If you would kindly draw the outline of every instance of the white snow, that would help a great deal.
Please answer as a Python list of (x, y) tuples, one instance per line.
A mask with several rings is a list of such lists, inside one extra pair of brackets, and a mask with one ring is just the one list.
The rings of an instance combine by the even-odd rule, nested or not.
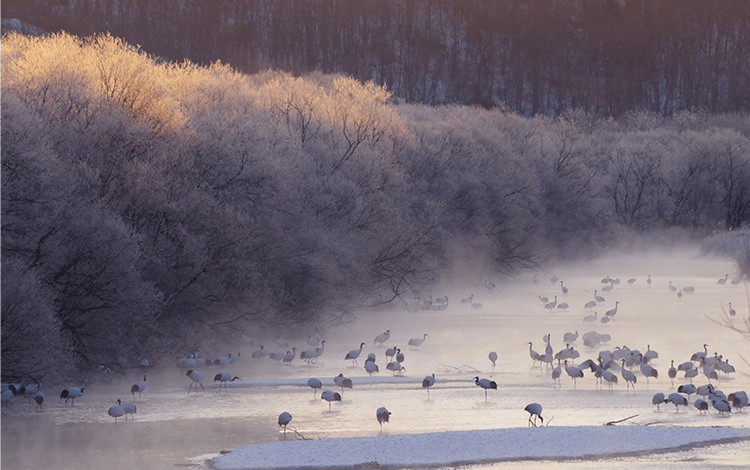
[(372, 437), (337, 438), (317, 440), (293, 440), (241, 447), (213, 459), (213, 466), (220, 470), (243, 469), (332, 468), (367, 464), (398, 467), (470, 464), (518, 460), (569, 459), (675, 450), (739, 440), (750, 440), (750, 429), (714, 427), (668, 427), (622, 425), (618, 426), (593, 426), (520, 428), (414, 434), (381, 435)]

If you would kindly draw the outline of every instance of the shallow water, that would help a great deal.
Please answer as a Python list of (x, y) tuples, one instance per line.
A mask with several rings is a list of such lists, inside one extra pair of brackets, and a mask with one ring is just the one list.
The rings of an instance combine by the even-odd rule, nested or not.
[[(716, 280), (733, 269), (728, 260), (702, 257), (692, 250), (618, 255), (501, 284), (491, 291), (478, 282), (432, 291), (433, 298), (449, 295), (450, 305), (446, 311), (368, 311), (348, 327), (325, 333), (326, 349), (316, 365), (295, 360), (291, 366), (250, 360), (250, 352), (263, 342), (270, 350), (279, 351), (272, 339), (255, 338), (255, 347), (248, 346), (241, 361), (224, 368), (205, 368), (206, 392), (186, 394), (189, 380), (181, 369), (171, 366), (149, 371), (147, 388), (140, 399), (135, 419), (115, 422), (106, 412), (117, 398), (130, 399), (129, 386), (141, 377), (88, 387), (86, 397), (67, 407), (57, 398), (59, 391), (48, 390), (44, 411), (36, 412), (33, 405), (19, 400), (2, 417), (2, 467), (19, 469), (168, 468), (190, 464), (241, 445), (265, 443), (285, 439), (275, 420), (283, 410), (292, 413), (290, 428), (309, 439), (527, 426), (525, 407), (530, 401), (543, 404), (545, 421), (552, 426), (596, 425), (637, 415), (619, 425), (657, 425), (750, 427), (750, 411), (721, 417), (713, 410), (703, 417), (692, 406), (675, 412), (674, 405), (663, 405), (658, 412), (650, 403), (655, 391), (670, 393), (687, 380), (677, 379), (673, 387), (666, 375), (671, 358), (679, 365), (705, 344), (729, 359), (739, 372), (715, 384), (726, 393), (750, 389), (747, 366), (738, 355), (750, 358), (750, 343), (739, 335), (711, 322), (730, 301), (740, 316), (748, 314), (745, 286), (717, 285)], [(622, 378), (612, 391), (600, 390), (589, 371), (575, 384), (564, 372), (560, 386), (553, 385), (549, 370), (531, 363), (528, 341), (537, 352), (544, 353), (543, 335), (551, 332), (554, 351), (564, 348), (563, 333), (577, 331), (581, 334), (591, 330), (610, 334), (613, 340), (590, 351), (578, 340), (573, 345), (582, 353), (578, 363), (602, 350), (624, 345), (645, 352), (648, 344), (660, 354), (654, 365), (661, 375), (647, 382), (639, 372), (635, 393), (626, 391)], [(553, 463), (558, 468), (639, 468), (655, 465), (677, 468), (727, 468), (747, 462), (750, 452), (742, 445), (725, 445), (674, 454)], [(354, 388), (343, 391), (343, 400), (330, 406), (299, 380), (314, 377), (328, 381), (340, 373), (354, 380)], [(619, 300), (618, 315), (608, 324), (581, 322), (595, 288), (607, 301), (594, 309), (601, 316)], [(348, 350), (357, 349), (360, 342), (366, 342), (359, 364), (369, 352), (376, 352), (381, 372), (370, 379), (364, 370), (343, 359)], [(385, 368), (385, 349), (397, 345), (406, 353), (404, 378), (396, 382), (377, 379), (392, 376)], [(243, 379), (219, 395), (209, 383), (215, 373), (225, 370)], [(539, 294), (569, 303), (567, 311), (545, 311)], [(487, 395), (472, 381), (476, 375), (496, 381), (498, 388)], [(393, 414), (381, 432), (374, 410), (385, 405)], [(670, 281), (678, 287), (693, 285), (697, 291), (679, 298), (666, 287)], [(539, 463), (511, 462), (476, 468), (538, 467)], [(605, 275), (622, 279), (609, 293), (600, 292)], [(429, 393), (421, 389), (421, 379), (434, 372), (438, 381)], [(372, 339), (389, 328), (392, 337), (382, 346), (373, 346)], [(407, 347), (408, 339), (430, 335), (418, 350)], [(475, 309), (458, 301), (471, 293), (483, 308)], [(564, 281), (568, 295), (548, 279), (554, 274)], [(488, 352), (497, 351), (499, 358), (493, 372)], [(311, 348), (301, 339), (293, 344), (298, 350)], [(699, 385), (708, 382), (702, 374), (693, 381)], [(638, 280), (631, 286), (625, 281), (632, 276)], [(644, 282), (649, 273), (653, 281), (650, 287)]]

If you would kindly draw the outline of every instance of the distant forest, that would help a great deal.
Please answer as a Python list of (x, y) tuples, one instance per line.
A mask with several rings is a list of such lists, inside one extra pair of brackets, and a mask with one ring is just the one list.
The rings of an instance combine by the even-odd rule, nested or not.
[(744, 0), (249, 0), (3, 0), (2, 18), (17, 18), (49, 31), (66, 31), (80, 36), (108, 32), (165, 59), (206, 65), (220, 60), (247, 74), (270, 69), (284, 70), (296, 76), (312, 72), (335, 73), (386, 86), (396, 97), (409, 103), (478, 105), (487, 108), (503, 106), (526, 117), (542, 114), (552, 118), (576, 109), (598, 117), (619, 116), (638, 109), (669, 117), (680, 111), (701, 109), (712, 113), (743, 112), (750, 109), (750, 2)]

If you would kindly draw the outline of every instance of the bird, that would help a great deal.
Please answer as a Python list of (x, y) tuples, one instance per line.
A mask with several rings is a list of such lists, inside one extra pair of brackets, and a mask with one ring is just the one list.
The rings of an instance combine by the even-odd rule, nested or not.
[(126, 413), (125, 418), (127, 421), (127, 413), (128, 415), (129, 413), (134, 420), (134, 415), (137, 411), (136, 405), (134, 403), (130, 402), (123, 402), (122, 405)]
[(341, 401), (341, 395), (338, 393), (328, 390), (325, 391), (321, 393), (321, 399), (328, 401), (329, 405), (329, 411), (331, 411), (331, 403), (334, 401)]
[(311, 378), (307, 381), (307, 385), (311, 387), (314, 391), (314, 397), (316, 394), (315, 390), (318, 389), (322, 389), (322, 383), (319, 379), (315, 378)]
[(473, 298), (473, 294), (469, 295), (471, 296), (461, 299), (460, 303), (471, 303)]
[(597, 303), (604, 303), (605, 301), (605, 299), (597, 294), (598, 291), (596, 289), (594, 292), (594, 298)]
[(396, 354), (395, 358), (398, 363), (400, 364), (404, 362), (405, 358), (405, 356), (401, 350), (399, 349)]
[(431, 376), (427, 376), (423, 379), (422, 383), (422, 387), (423, 389), (427, 389), (428, 397), (429, 399), (429, 388), (433, 386), (435, 382), (435, 377), (434, 372)]
[(627, 279), (629, 280), (627, 281), (629, 285), (633, 285), (636, 281), (636, 278), (629, 278), (631, 279)]
[(625, 369), (625, 359), (622, 359), (622, 363), (621, 374), (623, 378), (626, 382), (626, 392), (627, 394), (628, 387), (632, 385), (633, 390), (635, 394), (634, 386), (637, 381), (635, 374), (629, 370)]
[(473, 309), (480, 309), (484, 306), (480, 303), (476, 303), (472, 301), (471, 300), (470, 305)]
[(687, 286), (683, 288), (682, 287), (682, 291), (687, 294), (693, 293), (695, 292), (695, 288), (692, 286)]
[(333, 378), (334, 383), (338, 386), (341, 387), (342, 391), (341, 393), (343, 394), (343, 389), (346, 388), (353, 388), (353, 384), (351, 379), (349, 378), (344, 377), (342, 373), (339, 374), (339, 375)]
[(550, 310), (554, 309), (556, 307), (557, 303), (557, 297), (556, 295), (553, 301), (546, 304), (545, 304), (544, 308)]
[(345, 360), (353, 360), (353, 365), (358, 365), (357, 360), (362, 351), (363, 347), (366, 343), (362, 342), (359, 349), (352, 350), (347, 353), (345, 357)]
[(701, 362), (701, 358), (706, 358), (707, 354), (707, 348), (708, 346), (709, 345), (705, 344), (703, 345), (704, 351), (700, 351), (695, 353), (691, 356), (690, 361), (697, 362)]
[(35, 394), (34, 398), (34, 402), (35, 401), (37, 405), (37, 409), (41, 409), (44, 401), (45, 396), (43, 392), (40, 390)]
[(595, 312), (593, 313), (595, 314), (586, 316), (583, 318), (583, 322), (593, 322), (597, 319), (598, 313), (599, 312)]
[(732, 317), (736, 315), (736, 312), (732, 307), (731, 301), (729, 304), (728, 302), (728, 312), (731, 317), (732, 315)]
[(567, 332), (564, 335), (564, 341), (567, 343), (571, 343), (576, 341), (579, 335), (577, 331), (575, 333)]
[(280, 338), (277, 334), (275, 342), (278, 346), (283, 348), (287, 348), (288, 346), (289, 345), (287, 340), (282, 338)]
[(381, 407), (377, 409), (376, 413), (376, 417), (380, 425), (382, 431), (382, 426), (384, 422), (389, 422), (389, 418), (391, 414), (390, 410), (389, 412), (385, 407)]
[(321, 356), (324, 351), (325, 341), (321, 341), (321, 348), (316, 348), (303, 351), (300, 355), (300, 359), (305, 359), (310, 365), (313, 360), (317, 360), (317, 358)]
[(678, 387), (677, 392), (679, 393), (683, 393), (688, 395), (688, 396), (687, 400), (689, 404), (689, 395), (694, 394), (698, 391), (697, 390), (696, 386), (692, 384), (683, 384)]
[(647, 351), (644, 353), (643, 358), (645, 363), (649, 363), (655, 359), (659, 357), (658, 352), (655, 351), (650, 349), (650, 345), (647, 345)]
[(285, 411), (280, 414), (278, 418), (278, 426), (283, 427), (284, 433), (285, 435), (286, 433), (287, 425), (291, 422), (292, 418), (292, 415), (288, 412)]
[(563, 281), (561, 280), (560, 282), (561, 286), (561, 290), (563, 294), (568, 294), (568, 288), (563, 285)]
[(125, 409), (121, 406), (121, 401), (122, 400), (118, 399), (115, 405), (109, 408), (108, 412), (109, 416), (115, 418), (115, 422), (117, 422), (117, 418), (122, 416), (126, 414), (126, 413)]
[(619, 302), (618, 300), (615, 304), (615, 308), (607, 311), (605, 314), (608, 317), (614, 317), (617, 313), (617, 311), (619, 306)]
[(744, 391), (738, 391), (728, 394), (727, 400), (732, 402), (732, 406), (739, 410), (744, 407), (748, 406), (748, 394)]
[(560, 360), (558, 360), (558, 364), (557, 366), (553, 368), (551, 375), (553, 381), (553, 385), (556, 381), (559, 385), (561, 385), (559, 379), (561, 375), (561, 365)]
[(395, 345), (394, 347), (386, 349), (385, 354), (387, 362), (388, 360), (393, 358), (399, 350)]
[(391, 362), (390, 362), (386, 365), (386, 369), (392, 371), (394, 376), (396, 375), (396, 372), (406, 371), (406, 369), (405, 368), (401, 366), (401, 364), (395, 361)]
[(593, 308), (597, 306), (597, 302), (595, 301), (589, 301), (584, 305), (584, 309), (589, 309)]
[(146, 386), (146, 374), (144, 374), (143, 379), (143, 381), (140, 381), (132, 385), (131, 390), (131, 394), (132, 394), (134, 399), (134, 396), (137, 391), (139, 394), (139, 400), (141, 397), (141, 393), (145, 390)]
[(24, 386), (23, 385), (24, 390), (23, 395), (24, 393), (24, 397), (28, 398), (30, 402), (32, 400), (33, 400), (37, 393), (41, 388), (41, 383), (34, 383), (32, 384), (28, 384)]
[[(270, 356), (270, 351), (262, 345), (260, 345), (260, 348), (252, 352), (251, 357), (257, 361), (263, 360), (262, 359), (267, 356)], [(218, 361), (220, 362), (219, 363), (215, 365), (221, 365), (221, 361)]]
[(718, 380), (718, 373), (711, 367), (706, 364), (706, 360), (704, 357), (702, 360), (702, 371), (704, 374), (709, 380), (713, 379)]
[(196, 394), (198, 385), (205, 391), (205, 389), (202, 383), (204, 379), (204, 375), (197, 371), (191, 369), (186, 372), (186, 375), (192, 380), (189, 386), (188, 393), (189, 394), (192, 387), (195, 383), (196, 389)]
[(408, 341), (408, 345), (417, 348), (425, 341), (429, 334), (425, 333), (424, 334), (422, 338), (413, 338)]
[(671, 381), (672, 385), (674, 384), (674, 377), (675, 379), (677, 373), (677, 369), (674, 366), (674, 360), (671, 360), (671, 365), (668, 371), (668, 375)]
[(658, 370), (649, 365), (642, 362), (641, 363), (639, 367), (641, 372), (647, 379), (647, 386), (648, 388), (649, 378), (653, 377), (654, 378), (658, 378)]
[(557, 276), (553, 275), (551, 279), (549, 280), (553, 283), (557, 283), (559, 279), (558, 278)]
[(390, 338), (390, 330), (385, 330), (387, 331), (378, 335), (374, 338), (374, 345), (380, 344), (381, 345)]
[(84, 396), (85, 388), (81, 387), (82, 388), (70, 388), (64, 389), (61, 393), (60, 398), (65, 400), (65, 404), (67, 404), (68, 400), (71, 400), (71, 404), (74, 404), (74, 399)]
[(316, 336), (307, 335), (307, 343), (311, 346), (317, 346), (319, 343), (320, 345), (320, 339)]
[(717, 284), (722, 285), (726, 284), (726, 283), (728, 279), (728, 274), (726, 274), (724, 278), (720, 278), (717, 282)]
[(533, 363), (538, 361), (540, 360), (540, 356), (537, 352), (532, 349), (532, 345), (533, 346), (531, 342), (529, 342), (529, 354), (533, 362)]
[(557, 305), (557, 307), (558, 310), (565, 310), (570, 307), (569, 306), (568, 303), (564, 302), (561, 303)]
[(538, 296), (539, 300), (544, 304), (545, 304), (550, 301), (549, 300), (546, 296)]
[(701, 414), (705, 411), (707, 413), (708, 408), (708, 404), (705, 400), (701, 399), (697, 399), (694, 403), (695, 408), (698, 409)]
[(489, 354), (489, 359), (492, 363), (492, 367), (493, 373), (496, 363), (496, 361), (498, 357), (497, 353), (495, 351), (491, 351)]
[(487, 401), (487, 390), (490, 389), (497, 390), (497, 385), (495, 381), (491, 381), (485, 378), (480, 379), (479, 377), (474, 377), (475, 385), (476, 385), (484, 389), (485, 395), (485, 401)]
[(670, 280), (668, 287), (671, 292), (674, 292), (678, 289), (674, 286), (673, 286), (671, 281)]
[(741, 278), (736, 278), (731, 281), (731, 285), (737, 285), (741, 282)]
[(668, 402), (672, 403), (676, 406), (676, 411), (678, 411), (678, 406), (686, 406), (690, 403), (689, 402), (686, 398), (679, 393), (671, 393), (668, 397)]
[(650, 273), (647, 278), (647, 281), (646, 281), (649, 287), (650, 287), (650, 286), (652, 282), (650, 275)]
[(654, 394), (652, 398), (652, 404), (657, 406), (657, 412), (659, 409), (659, 405), (663, 403), (667, 403), (668, 401), (665, 397), (664, 393), (659, 392), (659, 393)]
[(296, 356), (296, 348), (293, 347), (291, 352), (289, 351), (284, 355), (282, 360), (284, 364), (290, 364)]
[(684, 377), (690, 379), (690, 380), (692, 384), (692, 379), (697, 376), (699, 372), (698, 369), (697, 369), (693, 368), (695, 369), (690, 369), (685, 371)]
[(379, 368), (375, 362), (373, 361), (366, 361), (364, 365), (364, 369), (368, 372), (370, 376), (375, 372), (379, 372)]
[[(542, 410), (542, 406), (537, 403), (531, 403), (525, 407), (525, 411), (526, 411), (530, 414), (528, 422), (529, 427), (534, 426), (532, 427), (537, 427), (536, 421), (537, 417), (541, 420), (541, 424), (543, 425), (543, 417), (541, 416)], [(532, 423), (532, 417), (535, 418)]]
[(227, 391), (227, 382), (232, 381), (232, 382), (236, 380), (242, 380), (238, 377), (232, 377), (232, 375), (226, 372), (221, 372), (216, 374), (214, 378), (214, 382), (220, 382), (218, 392), (220, 392), (222, 384), (224, 385), (225, 391)]
[(566, 372), (574, 381), (574, 389), (575, 389), (577, 378), (581, 378), (584, 377), (583, 371), (577, 367), (573, 366), (568, 366), (568, 362), (566, 359), (564, 362)]
[(712, 398), (712, 404), (714, 408), (718, 411), (720, 415), (731, 412), (731, 407), (727, 401), (722, 399), (718, 399)]

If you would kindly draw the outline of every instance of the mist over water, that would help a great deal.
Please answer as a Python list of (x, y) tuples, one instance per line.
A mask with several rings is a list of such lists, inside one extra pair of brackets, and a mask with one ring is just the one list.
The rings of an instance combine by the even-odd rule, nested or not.
[[(711, 322), (730, 301), (740, 317), (749, 315), (745, 285), (719, 285), (715, 282), (734, 269), (730, 260), (702, 256), (697, 249), (620, 253), (503, 282), (494, 278), (495, 289), (486, 289), (483, 276), (472, 276), (424, 294), (434, 299), (448, 295), (449, 305), (445, 311), (395, 309), (362, 311), (353, 324), (320, 334), (327, 344), (318, 362), (309, 365), (299, 360), (300, 350), (312, 348), (301, 338), (287, 338), (299, 353), (290, 367), (271, 360), (253, 361), (250, 353), (261, 345), (283, 353), (272, 338), (255, 338), (242, 349), (242, 360), (225, 367), (204, 368), (206, 392), (186, 394), (190, 381), (178, 367), (167, 364), (148, 372), (148, 385), (139, 401), (135, 419), (115, 423), (106, 411), (118, 399), (131, 400), (130, 385), (141, 379), (138, 373), (107, 385), (90, 384), (84, 397), (65, 407), (56, 390), (47, 389), (43, 412), (17, 397), (13, 410), (4, 413), (2, 425), (2, 467), (18, 469), (55, 468), (88, 469), (175, 468), (238, 446), (284, 440), (276, 421), (282, 410), (292, 413), (290, 428), (309, 439), (378, 435), (381, 431), (374, 410), (385, 405), (393, 414), (381, 432), (391, 434), (525, 427), (528, 416), (523, 407), (532, 402), (543, 404), (545, 420), (552, 426), (598, 425), (638, 415), (621, 424), (750, 427), (750, 411), (721, 417), (713, 410), (703, 417), (691, 406), (676, 413), (673, 404), (664, 404), (658, 412), (650, 402), (654, 392), (670, 393), (687, 380), (679, 373), (673, 387), (666, 373), (672, 359), (681, 364), (707, 342), (710, 355), (716, 350), (738, 370), (714, 384), (726, 393), (750, 389), (747, 366), (740, 357), (750, 358), (750, 344), (740, 335)], [(639, 372), (635, 392), (626, 393), (623, 379), (612, 391), (598, 390), (594, 376), (587, 369), (576, 385), (563, 371), (560, 388), (552, 384), (550, 370), (532, 363), (527, 342), (532, 342), (535, 352), (544, 353), (543, 335), (550, 333), (555, 353), (564, 347), (563, 334), (577, 331), (580, 337), (572, 345), (582, 354), (577, 363), (620, 345), (645, 352), (648, 345), (660, 355), (653, 363), (660, 377), (647, 381)], [(705, 469), (734, 464), (749, 453), (730, 446), (689, 452)], [(339, 372), (354, 380), (354, 388), (343, 391), (342, 401), (331, 406), (305, 384), (308, 377), (323, 379), (324, 387), (342, 393), (331, 381)], [(644, 467), (658, 461), (660, 466), (678, 465), (658, 456), (643, 460), (633, 458), (575, 464), (576, 468)], [(385, 350), (395, 345), (405, 353), (403, 379), (386, 370)], [(226, 370), (242, 380), (230, 384), (226, 393), (217, 394), (211, 380), (216, 373)], [(611, 341), (590, 350), (583, 345), (580, 336), (591, 330), (611, 335)], [(583, 317), (597, 310), (600, 318), (619, 301), (618, 315), (608, 324), (582, 322)], [(486, 402), (483, 390), (473, 384), (474, 376), (490, 378), (498, 383), (498, 390), (490, 390)], [(381, 371), (370, 378), (361, 366), (369, 352), (374, 352)], [(568, 310), (547, 311), (538, 296), (569, 303)], [(356, 367), (343, 357), (362, 342), (366, 343)], [(677, 287), (694, 286), (696, 292), (679, 297), (667, 287), (670, 281)], [(429, 393), (421, 389), (422, 378), (434, 373), (438, 381)], [(607, 300), (590, 311), (582, 306), (594, 298), (594, 289)], [(389, 329), (392, 337), (382, 346), (373, 346), (373, 337)], [(610, 292), (602, 292), (602, 277), (621, 279)], [(408, 339), (430, 335), (418, 349), (408, 347)], [(460, 299), (471, 295), (480, 308), (460, 303)], [(490, 350), (499, 353), (494, 372), (488, 357)], [(558, 277), (570, 291), (563, 295), (559, 282), (551, 283), (552, 276)], [(697, 386), (708, 382), (702, 374), (693, 380)], [(529, 463), (495, 464), (523, 468)], [(652, 285), (645, 284), (650, 273)]]

